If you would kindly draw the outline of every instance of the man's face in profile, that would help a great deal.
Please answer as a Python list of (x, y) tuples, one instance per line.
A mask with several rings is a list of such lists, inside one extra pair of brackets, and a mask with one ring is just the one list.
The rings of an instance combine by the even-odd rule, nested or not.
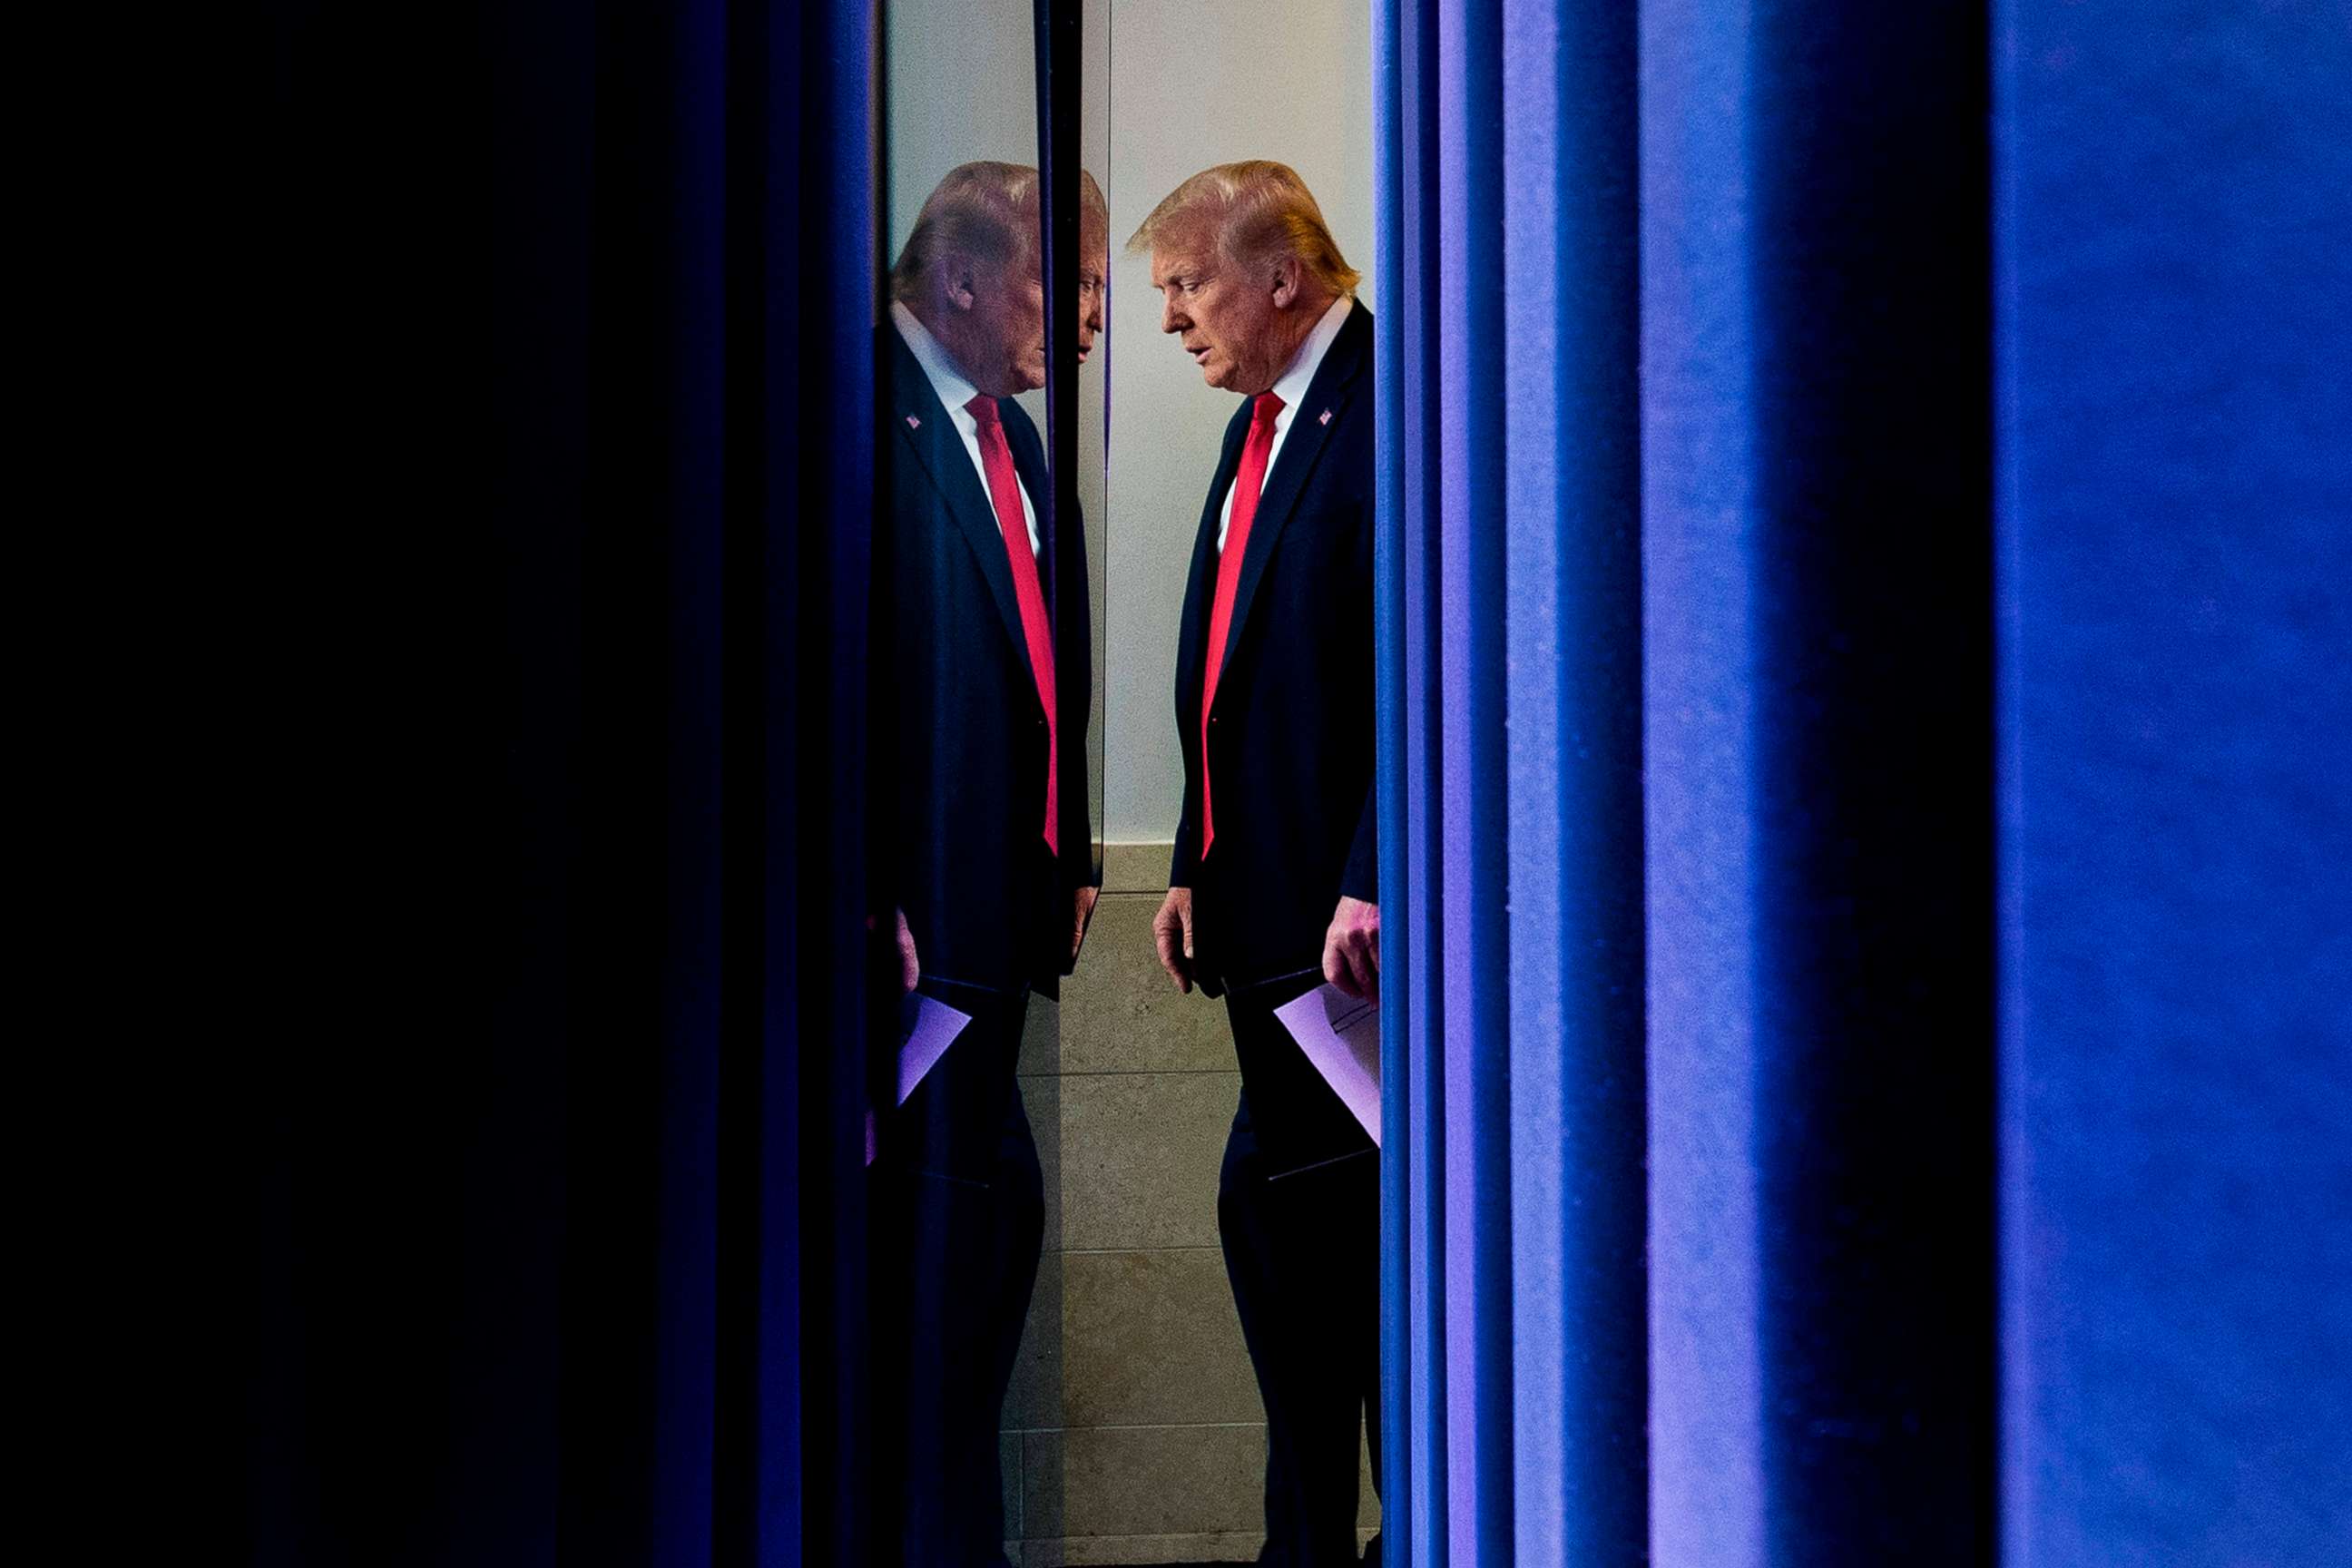
[(1000, 398), (1043, 387), (1045, 384), (1045, 302), (1043, 282), (1034, 259), (992, 267), (975, 265), (971, 271), (971, 303), (967, 312), (968, 349), (960, 358), (967, 374), (981, 390)]
[(1275, 302), (1272, 283), (1252, 278), (1224, 257), (1206, 225), (1193, 225), (1152, 247), (1151, 279), (1163, 297), (1162, 331), (1178, 337), (1210, 386), (1253, 395), (1271, 387), (1281, 368), (1273, 363)]
[(939, 268), (929, 308), (938, 319), (927, 323), (961, 372), (980, 392), (1001, 399), (1045, 385), (1045, 321), (1043, 284), (1034, 257), (1004, 261), (984, 257), (950, 256)]
[(1086, 234), (1082, 237), (1078, 282), (1078, 318), (1076, 332), (1076, 358), (1081, 364), (1089, 358), (1097, 335), (1102, 331), (1108, 260), (1107, 235)]

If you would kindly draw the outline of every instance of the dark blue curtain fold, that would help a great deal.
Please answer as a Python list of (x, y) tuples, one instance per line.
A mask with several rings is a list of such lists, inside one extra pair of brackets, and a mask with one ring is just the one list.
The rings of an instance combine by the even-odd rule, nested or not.
[(280, 996), (300, 1029), (266, 1058), (235, 1114), (251, 1174), (238, 1352), (249, 1373), (246, 1558), (256, 1563), (861, 1563), (863, 662), (874, 278), (870, 8), (856, 5), (513, 4), (383, 17), (302, 5), (279, 9), (270, 65), (283, 319), (260, 518), (297, 570), (269, 702), (287, 733), (283, 826), (297, 847)]
[[(1697, 1520), (1738, 1519), (1759, 1561), (1976, 1563), (1990, 1555), (1992, 1460), (1990, 489), (1987, 72), (1980, 7), (1782, 5), (1748, 12), (1735, 29), (1712, 7), (1664, 7), (1644, 34), (1645, 102), (1645, 357), (1664, 373), (1645, 387), (1650, 660), (1653, 1284), (1660, 1373), (1689, 1391), (1655, 1429), (1653, 1463), (1694, 1512), (1660, 1510), (1661, 1547), (1698, 1550)], [(1723, 1451), (1724, 1390), (1738, 1390), (1743, 1452)]]

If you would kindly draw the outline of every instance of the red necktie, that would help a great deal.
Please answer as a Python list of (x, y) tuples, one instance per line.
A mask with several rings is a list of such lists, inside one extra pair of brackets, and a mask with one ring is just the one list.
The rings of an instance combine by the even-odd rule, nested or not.
[(1019, 484), (996, 398), (980, 394), (964, 405), (976, 421), (979, 445), (991, 496), (1004, 542), (1029, 657), (1047, 728), (1047, 759), (1044, 837), (1049, 851), (1057, 854), (1057, 724), (1052, 636), (1035, 558), (1029, 540)]
[(1228, 636), (1234, 599), (1273, 445), (1276, 417), (1285, 405), (1273, 392), (1257, 395), (1232, 495), (1230, 514), (1221, 558), (1210, 626), (1201, 710), (1202, 806), (1201, 853), (1204, 859), (1214, 838), (1209, 766), (1209, 724)]

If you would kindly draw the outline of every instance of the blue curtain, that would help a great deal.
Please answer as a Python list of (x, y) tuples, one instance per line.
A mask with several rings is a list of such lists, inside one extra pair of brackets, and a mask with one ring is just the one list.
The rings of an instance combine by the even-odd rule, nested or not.
[(1383, 903), (1404, 913), (1386, 931), (1387, 1175), (1388, 1539), (1412, 1562), (1630, 1561), (1643, 1544), (1643, 1021), (1641, 574), (1633, 24), (1624, 7), (1382, 6), (1375, 31), (1381, 247), (1382, 783)]
[(1416, 1564), (1569, 1563), (2318, 1563), (2352, 1533), (2352, 1379), (2321, 1354), (2342, 1342), (2352, 1101), (2342, 871), (2352, 403), (2323, 322), (2352, 320), (2348, 34), (2339, 9), (1927, 4), (1378, 0), (1374, 27), (1381, 247), (1382, 717), (1385, 965), (1389, 1539)]
[(2352, 1531), (2352, 377), (2343, 373), (2352, 296), (2352, 20), (2343, 5), (2076, 6), (2011, 0), (1994, 7), (1998, 721), (2002, 1544), (2011, 1563), (2341, 1562)]
[(286, 944), (268, 950), (270, 1009), (300, 1026), (247, 1077), (224, 1142), (249, 1174), (237, 1349), (251, 1418), (244, 1560), (260, 1563), (860, 1563), (863, 974), (863, 658), (875, 277), (869, 5), (504, 0), (469, 8), (278, 7), (264, 55), (274, 318), (257, 513), (291, 580), (257, 670), (286, 768), (257, 768), (301, 865), (285, 874)]

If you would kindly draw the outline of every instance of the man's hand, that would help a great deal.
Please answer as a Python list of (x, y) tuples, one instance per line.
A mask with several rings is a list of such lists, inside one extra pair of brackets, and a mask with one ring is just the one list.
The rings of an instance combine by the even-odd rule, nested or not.
[(1084, 940), (1097, 901), (1098, 889), (1091, 886), (1081, 886), (1074, 890), (1074, 923), (1070, 956), (1071, 963), (1075, 963)]
[(1349, 995), (1375, 1002), (1379, 1001), (1379, 955), (1380, 913), (1378, 905), (1342, 895), (1339, 900), (1332, 921), (1327, 932), (1322, 968), (1327, 980)]
[(1162, 906), (1153, 920), (1153, 931), (1160, 962), (1181, 993), (1189, 993), (1192, 986), (1193, 941), (1192, 895), (1188, 887), (1171, 887)]
[[(894, 941), (900, 964), (901, 994), (911, 993), (919, 984), (920, 976), (919, 963), (914, 939), (903, 911), (900, 908), (894, 911), (895, 927)], [(869, 935), (874, 932), (878, 923), (877, 916), (870, 914), (866, 917), (865, 927)]]
[(896, 941), (901, 966), (901, 985), (902, 994), (913, 992), (919, 984), (921, 972), (915, 941), (902, 909), (895, 910), (896, 927)]

